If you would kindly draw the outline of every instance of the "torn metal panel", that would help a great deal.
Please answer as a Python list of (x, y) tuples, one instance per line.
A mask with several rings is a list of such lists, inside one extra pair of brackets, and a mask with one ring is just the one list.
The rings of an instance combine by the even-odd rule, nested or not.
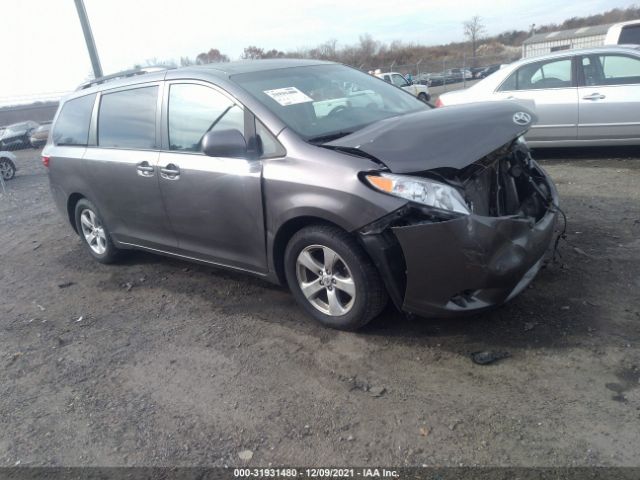
[(418, 314), (444, 316), (451, 314), (478, 311), (505, 302), (524, 288), (535, 276), (553, 236), (557, 213), (550, 209), (539, 222), (535, 223), (530, 219), (505, 217), (499, 218), (470, 215), (442, 222), (398, 227), (391, 228), (402, 248), (407, 267), (406, 276), (406, 291), (402, 310)]
[(381, 276), (390, 297), (394, 304), (398, 309), (402, 309), (406, 286), (406, 264), (402, 250), (397, 240), (389, 230), (382, 233), (375, 234), (361, 235), (360, 239), (365, 249), (373, 261)]

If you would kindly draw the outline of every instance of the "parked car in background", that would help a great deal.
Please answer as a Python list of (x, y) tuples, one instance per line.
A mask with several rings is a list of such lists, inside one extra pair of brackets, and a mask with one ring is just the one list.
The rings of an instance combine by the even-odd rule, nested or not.
[(454, 80), (455, 83), (464, 81), (465, 80), (471, 80), (473, 77), (472, 72), (465, 68), (453, 68), (446, 71), (445, 74), (448, 77)]
[(499, 70), (503, 66), (500, 64), (495, 64), (484, 67), (479, 73), (478, 72), (477, 78), (483, 79), (494, 73)]
[[(212, 64), (89, 82), (61, 102), (42, 160), (48, 171), (52, 195), (63, 217), (79, 235), (88, 253), (98, 262), (113, 263), (122, 249), (140, 249), (245, 272), (288, 287), (304, 311), (327, 327), (355, 330), (382, 312), (389, 298), (404, 312), (440, 317), (478, 312), (506, 302), (525, 289), (537, 273), (553, 237), (558, 201), (555, 186), (519, 139), (535, 119), (534, 113), (508, 102), (435, 109), (387, 83), (355, 69), (337, 64), (312, 60), (275, 59)], [(380, 104), (339, 103), (339, 108), (316, 108), (315, 103), (344, 98), (344, 87), (381, 100)], [(528, 114), (530, 124), (513, 121)]]
[(0, 149), (9, 150), (14, 150), (22, 148), (26, 148), (31, 146), (30, 139), (31, 134), (39, 125), (33, 121), (26, 121), (7, 126), (2, 134), (0, 138)]
[(0, 151), (0, 175), (3, 180), (7, 181), (13, 179), (17, 170), (16, 165), (16, 156), (8, 151)]
[(375, 76), (384, 80), (387, 82), (408, 92), (425, 102), (429, 101), (431, 97), (429, 93), (428, 86), (423, 84), (410, 82), (401, 74), (397, 72), (386, 72), (384, 73), (376, 73)]
[(33, 148), (39, 148), (43, 147), (46, 143), (49, 135), (51, 126), (51, 122), (47, 122), (39, 125), (32, 133), (30, 137), (30, 143)]
[(474, 67), (469, 69), (472, 75), (472, 78), (482, 78), (478, 75), (486, 68), (484, 67)]
[(640, 20), (634, 20), (617, 23), (610, 26), (605, 37), (604, 42), (605, 45), (614, 45), (618, 44), (622, 45), (629, 44), (640, 44)]
[(486, 101), (508, 100), (535, 103), (538, 121), (526, 134), (527, 142), (534, 147), (546, 147), (596, 145), (640, 145), (640, 46), (609, 46), (578, 50), (568, 50), (539, 57), (527, 58), (504, 67), (468, 89), (441, 94), (435, 106), (446, 106)]
[(447, 84), (452, 84), (457, 82), (457, 80), (450, 76), (442, 72), (436, 72), (432, 73), (428, 73), (424, 74), (423, 81), (419, 82), (425, 84), (429, 86), (441, 86)]

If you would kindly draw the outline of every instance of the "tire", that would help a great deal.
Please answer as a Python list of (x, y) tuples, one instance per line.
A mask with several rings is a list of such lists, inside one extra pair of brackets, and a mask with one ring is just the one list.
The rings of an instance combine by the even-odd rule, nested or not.
[(419, 93), (419, 94), (417, 98), (422, 101), (426, 103), (429, 101), (430, 97), (430, 96), (423, 92)]
[(12, 179), (15, 177), (15, 165), (10, 159), (6, 158), (0, 158), (0, 174), (5, 182)]
[(77, 204), (75, 210), (75, 220), (78, 233), (84, 245), (94, 259), (101, 263), (108, 264), (115, 262), (119, 257), (121, 252), (115, 246), (112, 241), (110, 234), (101, 217), (97, 209), (91, 202), (86, 199), (81, 199)]
[[(286, 279), (295, 299), (315, 320), (325, 326), (340, 330), (353, 331), (362, 327), (382, 312), (388, 301), (388, 295), (378, 271), (355, 239), (346, 232), (336, 227), (327, 225), (314, 225), (302, 229), (292, 236), (285, 250), (284, 263)], [(303, 283), (307, 285), (305, 295), (302, 288)]]

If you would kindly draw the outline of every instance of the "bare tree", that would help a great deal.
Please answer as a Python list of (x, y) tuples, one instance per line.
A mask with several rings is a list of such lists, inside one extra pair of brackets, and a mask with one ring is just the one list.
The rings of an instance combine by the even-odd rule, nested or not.
[(229, 57), (221, 52), (217, 49), (212, 48), (207, 52), (203, 52), (199, 54), (196, 58), (196, 64), (203, 64), (214, 63), (229, 62)]
[(263, 48), (260, 48), (256, 46), (249, 46), (245, 47), (241, 56), (242, 59), (252, 60), (264, 58), (265, 53)]
[(370, 64), (377, 53), (378, 53), (380, 45), (378, 41), (374, 40), (372, 36), (368, 33), (359, 36), (359, 43), (358, 47), (360, 56), (364, 62)]
[(468, 21), (464, 22), (464, 34), (469, 40), (471, 42), (473, 59), (475, 59), (480, 40), (485, 36), (486, 30), (480, 16), (476, 15)]

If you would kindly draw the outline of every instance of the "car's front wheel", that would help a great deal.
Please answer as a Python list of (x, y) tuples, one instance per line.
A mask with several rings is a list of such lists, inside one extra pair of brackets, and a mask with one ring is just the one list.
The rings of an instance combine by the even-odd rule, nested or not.
[(424, 92), (420, 92), (418, 96), (418, 99), (426, 103), (429, 101), (430, 97), (429, 95)]
[(342, 330), (355, 330), (363, 326), (378, 315), (386, 306), (388, 298), (384, 285), (377, 270), (355, 239), (346, 232), (336, 227), (325, 225), (317, 225), (303, 228), (294, 235), (289, 242), (285, 252), (285, 273), (288, 284), (297, 302), (315, 319), (326, 326)]
[(15, 175), (15, 166), (11, 160), (6, 158), (0, 158), (0, 175), (2, 176), (3, 180), (7, 181), (13, 179)]
[(113, 243), (109, 232), (96, 208), (91, 202), (86, 199), (81, 199), (77, 204), (75, 210), (75, 219), (78, 232), (85, 246), (93, 257), (98, 261), (106, 264), (114, 262), (118, 257), (120, 252)]

